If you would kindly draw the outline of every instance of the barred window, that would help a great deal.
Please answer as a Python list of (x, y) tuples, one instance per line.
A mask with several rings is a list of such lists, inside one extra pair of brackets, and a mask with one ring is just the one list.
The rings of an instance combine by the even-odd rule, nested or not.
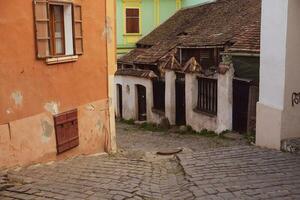
[(218, 102), (217, 93), (217, 80), (215, 79), (208, 78), (204, 78), (200, 77), (202, 78), (198, 78), (198, 93), (197, 110), (199, 111), (213, 115), (217, 115), (217, 100)]

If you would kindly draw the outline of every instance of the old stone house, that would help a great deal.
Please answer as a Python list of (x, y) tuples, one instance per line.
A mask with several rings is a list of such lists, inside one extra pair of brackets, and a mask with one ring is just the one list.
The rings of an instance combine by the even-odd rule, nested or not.
[(260, 43), (260, 24), (261, 0), (217, 0), (217, 1), (181, 10), (137, 43), (137, 48), (118, 60), (118, 69), (115, 75), (116, 93), (116, 115), (123, 118), (158, 123), (166, 116), (171, 124), (184, 125), (189, 125), (196, 130), (208, 129), (218, 132), (233, 129), (240, 132), (252, 131), (255, 127), (256, 105), (258, 98), (258, 82)]
[(0, 53), (0, 168), (6, 168), (26, 165), (39, 162), (43, 162), (70, 157), (83, 154), (90, 154), (115, 150), (114, 120), (114, 113), (110, 103), (111, 91), (108, 84), (114, 72), (113, 67), (115, 62), (114, 39), (115, 25), (106, 23), (110, 17), (113, 22), (115, 18), (115, 2), (110, 0), (95, 0), (91, 1), (77, 0), (11, 0), (9, 1), (0, 1), (0, 36), (1, 40)]

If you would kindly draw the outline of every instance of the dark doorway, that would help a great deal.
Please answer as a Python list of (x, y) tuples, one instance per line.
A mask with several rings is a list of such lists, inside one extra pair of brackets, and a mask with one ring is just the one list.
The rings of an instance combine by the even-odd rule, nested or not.
[(138, 103), (138, 120), (141, 121), (146, 121), (147, 119), (147, 115), (146, 111), (147, 113), (146, 104), (146, 89), (145, 87), (141, 85), (137, 85), (137, 89)]
[(122, 85), (118, 84), (117, 85), (117, 89), (118, 99), (117, 97), (118, 102), (119, 116), (121, 118), (123, 118), (123, 113), (122, 98)]
[(165, 112), (165, 80), (163, 79), (155, 79), (152, 81), (153, 85), (153, 108), (162, 112)]
[(233, 130), (239, 132), (239, 133), (243, 133), (247, 132), (248, 118), (249, 95), (250, 83), (250, 81), (235, 78), (233, 81)]
[(185, 125), (186, 123), (186, 114), (185, 95), (185, 74), (179, 73), (177, 73), (176, 76), (175, 86), (176, 94), (175, 93), (176, 99), (176, 125)]

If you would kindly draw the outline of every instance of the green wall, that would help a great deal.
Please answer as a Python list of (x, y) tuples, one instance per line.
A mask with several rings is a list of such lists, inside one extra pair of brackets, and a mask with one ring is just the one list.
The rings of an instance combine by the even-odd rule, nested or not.
[(187, 7), (199, 4), (206, 2), (215, 1), (213, 0), (182, 0), (182, 7)]
[(160, 0), (160, 11), (159, 13), (160, 23), (163, 23), (165, 21), (176, 12), (176, 0)]
[[(141, 34), (134, 36), (124, 36), (124, 29), (125, 31), (124, 22), (124, 16), (123, 9), (124, 11), (123, 4), (124, 0), (117, 0), (117, 23), (116, 21), (117, 27), (117, 49), (118, 56), (123, 55), (131, 50), (135, 47), (135, 42), (128, 42), (128, 41), (136, 40), (136, 41), (149, 33), (154, 29), (161, 23), (165, 21), (177, 11), (176, 4), (176, 0), (156, 0), (156, 2), (159, 2), (159, 6), (155, 5), (155, 0), (140, 0), (141, 4), (140, 3), (141, 21)], [(181, 0), (181, 6), (184, 7), (195, 5), (210, 0)], [(159, 22), (157, 24), (157, 18), (159, 18)], [(138, 0), (135, 1), (139, 2)], [(159, 8), (159, 10), (156, 9)]]

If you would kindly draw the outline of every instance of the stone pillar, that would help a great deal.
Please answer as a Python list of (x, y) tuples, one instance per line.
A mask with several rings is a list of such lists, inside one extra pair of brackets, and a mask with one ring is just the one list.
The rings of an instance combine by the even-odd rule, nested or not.
[(168, 70), (166, 70), (165, 77), (165, 114), (167, 118), (168, 118), (171, 125), (175, 125), (176, 123), (176, 102), (175, 97), (176, 93), (175, 86), (176, 75), (174, 71)]
[[(233, 103), (232, 105), (233, 97), (233, 85), (234, 69), (231, 63), (228, 67), (228, 70), (223, 73), (219, 73), (218, 76), (218, 102), (217, 123), (217, 128), (216, 132), (219, 133), (226, 130), (231, 130), (232, 128), (232, 109)], [(225, 67), (227, 66), (222, 66)]]
[[(198, 124), (202, 124), (203, 123), (197, 120), (203, 120), (201, 119), (197, 119), (199, 118), (194, 116), (197, 115), (201, 115), (194, 113), (193, 109), (196, 108), (197, 104), (198, 90), (198, 84), (197, 77), (195, 74), (191, 73), (186, 73), (185, 76), (185, 89), (186, 97), (185, 95), (186, 107), (186, 124), (192, 126), (195, 130), (199, 131), (201, 127), (200, 128), (196, 125)], [(205, 128), (207, 127), (203, 127), (201, 128)]]

